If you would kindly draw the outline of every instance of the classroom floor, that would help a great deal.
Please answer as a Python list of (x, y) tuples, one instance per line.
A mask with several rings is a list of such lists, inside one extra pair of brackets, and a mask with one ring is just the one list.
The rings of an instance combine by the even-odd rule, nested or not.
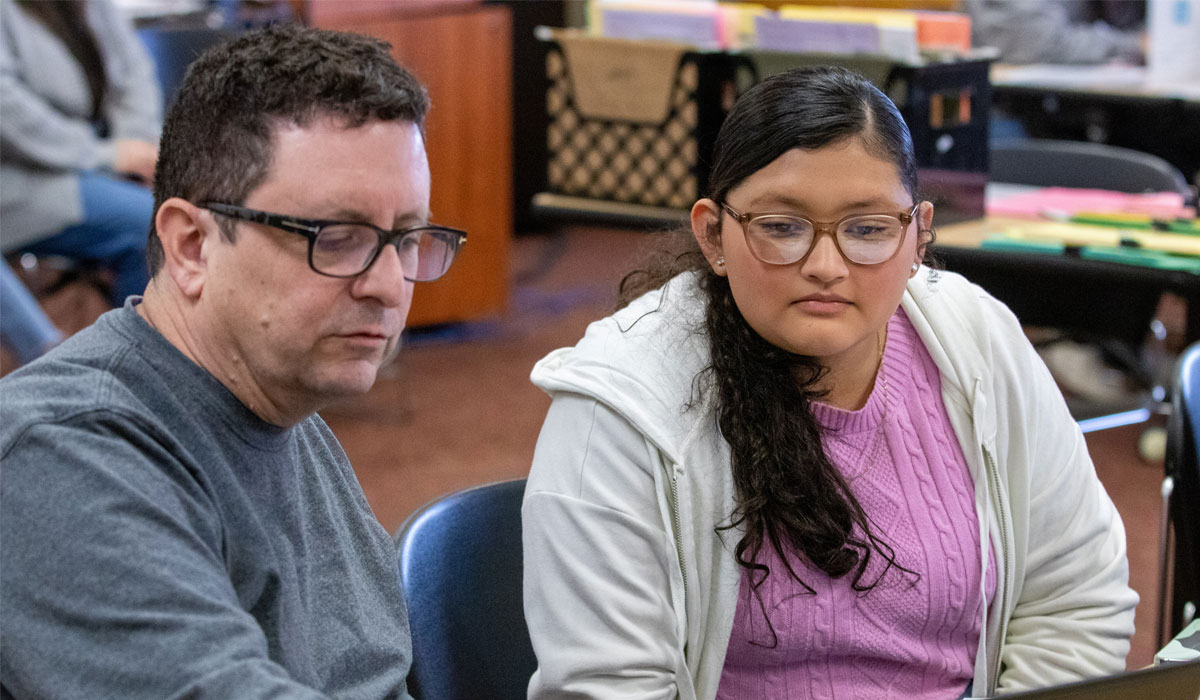
[[(375, 387), (365, 396), (328, 407), (322, 414), (344, 445), (375, 514), (389, 531), (395, 531), (409, 514), (431, 499), (467, 486), (525, 476), (549, 399), (528, 381), (529, 369), (551, 349), (575, 343), (589, 322), (607, 314), (613, 306), (617, 281), (652, 241), (649, 234), (603, 227), (571, 226), (546, 234), (517, 236), (511, 262), (513, 282), (508, 311), (497, 318), (410, 333), (400, 357), (382, 370)], [(1137, 632), (1126, 664), (1132, 669), (1150, 664), (1155, 648), (1154, 620), (1157, 607), (1157, 557), (1162, 463), (1144, 461), (1137, 453), (1140, 426), (1093, 433), (1087, 440), (1096, 468), (1127, 525), (1132, 586), (1142, 595), (1136, 617)], [(52, 318), (67, 331), (78, 330), (103, 310), (103, 301), (76, 284), (44, 302)], [(0, 374), (7, 363), (0, 357)]]

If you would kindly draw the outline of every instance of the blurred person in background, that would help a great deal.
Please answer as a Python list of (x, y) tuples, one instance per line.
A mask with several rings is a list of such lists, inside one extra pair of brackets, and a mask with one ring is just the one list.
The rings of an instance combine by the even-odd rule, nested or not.
[(100, 262), (114, 274), (110, 304), (121, 305), (127, 295), (142, 293), (148, 280), (144, 254), (154, 200), (148, 186), (153, 180), (161, 118), (161, 94), (152, 62), (128, 20), (110, 0), (0, 0), (0, 205), (3, 232), (0, 244), (6, 254), (16, 251)]
[[(973, 46), (992, 46), (999, 50), (998, 62), (1017, 64), (1102, 64), (1112, 62), (1139, 64), (1145, 61), (1145, 0), (965, 0), (962, 7), (971, 17)], [(1021, 121), (1003, 109), (993, 106), (989, 139), (993, 143), (1029, 137), (1028, 131)]]
[(972, 19), (972, 43), (977, 46), (993, 46), (1000, 50), (999, 60), (1004, 63), (1097, 64), (1115, 61), (1137, 64), (1145, 62), (1145, 0), (965, 0), (964, 7)]
[(34, 360), (62, 340), (62, 334), (41, 308), (37, 301), (8, 264), (0, 263), (0, 344), (13, 355), (18, 365)]

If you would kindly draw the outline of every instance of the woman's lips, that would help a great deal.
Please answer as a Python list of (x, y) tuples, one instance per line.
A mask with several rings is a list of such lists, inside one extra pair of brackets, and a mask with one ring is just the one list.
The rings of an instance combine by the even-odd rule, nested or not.
[(826, 315), (840, 313), (850, 305), (849, 301), (837, 295), (827, 294), (814, 294), (803, 297), (794, 303), (807, 313)]

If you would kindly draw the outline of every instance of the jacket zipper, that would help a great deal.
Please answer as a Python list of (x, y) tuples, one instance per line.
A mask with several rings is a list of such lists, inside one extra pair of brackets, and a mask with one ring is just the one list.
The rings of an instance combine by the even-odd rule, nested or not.
[(684, 608), (686, 612), (687, 586), (687, 575), (683, 552), (679, 500), (678, 477), (677, 467), (672, 467), (671, 482), (671, 491), (672, 495), (671, 504), (672, 517), (674, 529), (674, 537), (684, 590)]
[(992, 483), (992, 491), (996, 496), (996, 509), (1000, 523), (1000, 539), (1005, 573), (1002, 580), (998, 582), (1002, 590), (1000, 614), (1000, 625), (995, 654), (989, 665), (988, 696), (994, 696), (998, 680), (1000, 660), (1007, 632), (1008, 612), (1010, 605), (1010, 587), (1007, 583), (1008, 573), (1009, 551), (1007, 513), (1000, 498), (998, 473), (992, 457), (989, 451), (983, 446), (982, 451)]

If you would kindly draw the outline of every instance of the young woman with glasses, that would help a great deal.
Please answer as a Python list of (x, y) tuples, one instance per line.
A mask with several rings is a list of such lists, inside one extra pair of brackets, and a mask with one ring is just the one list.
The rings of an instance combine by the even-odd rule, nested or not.
[(741, 97), (721, 129), (714, 150), (708, 196), (694, 204), (686, 246), (663, 253), (622, 282), (621, 309), (592, 325), (576, 347), (557, 350), (536, 365), (532, 380), (554, 397), (537, 446), (523, 507), (526, 617), (540, 666), (530, 685), (530, 698), (957, 698), (1053, 684), (1122, 670), (1137, 597), (1129, 587), (1123, 527), (1059, 393), (1008, 309), (959, 276), (923, 266), (932, 238), (933, 205), (919, 198), (911, 136), (895, 106), (863, 77), (841, 68), (811, 68), (776, 75)]

